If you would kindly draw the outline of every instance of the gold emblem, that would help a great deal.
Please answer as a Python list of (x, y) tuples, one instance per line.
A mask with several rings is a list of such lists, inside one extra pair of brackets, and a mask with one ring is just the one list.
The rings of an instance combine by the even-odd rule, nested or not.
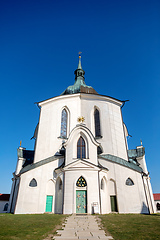
[(81, 195), (79, 193), (77, 196), (78, 200), (79, 199)]
[(82, 123), (86, 120), (85, 119), (82, 115), (82, 117), (78, 117), (77, 121), (80, 123), (81, 121)]

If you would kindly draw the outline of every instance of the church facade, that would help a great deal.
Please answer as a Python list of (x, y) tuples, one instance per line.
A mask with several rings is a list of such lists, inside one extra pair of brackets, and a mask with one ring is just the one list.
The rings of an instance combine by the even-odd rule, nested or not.
[(150, 180), (145, 159), (145, 150), (142, 144), (135, 149), (129, 150), (127, 143), (128, 132), (123, 120), (121, 109), (125, 102), (111, 97), (98, 94), (92, 87), (86, 85), (84, 79), (84, 71), (81, 65), (81, 55), (79, 59), (78, 67), (75, 71), (75, 81), (74, 85), (68, 87), (61, 95), (38, 103), (40, 110), (39, 122), (36, 128), (34, 136), (35, 140), (35, 148), (33, 152), (21, 147), (18, 148), (18, 157), (16, 170), (13, 174), (13, 180), (9, 205), (9, 212), (17, 214), (32, 213), (42, 213), (49, 212), (62, 214), (83, 213), (91, 214), (96, 213), (104, 214), (113, 212), (126, 213), (155, 213), (155, 208)]

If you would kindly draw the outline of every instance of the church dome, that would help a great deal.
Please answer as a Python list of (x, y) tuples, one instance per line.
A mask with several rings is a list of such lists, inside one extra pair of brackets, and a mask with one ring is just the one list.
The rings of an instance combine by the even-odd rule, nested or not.
[(97, 94), (98, 94), (91, 86), (87, 86), (84, 80), (85, 79), (84, 76), (85, 72), (82, 68), (81, 63), (81, 55), (79, 55), (79, 60), (78, 67), (75, 71), (74, 73), (75, 75), (75, 81), (74, 85), (72, 85), (68, 87), (67, 88), (61, 95), (65, 95), (79, 93)]

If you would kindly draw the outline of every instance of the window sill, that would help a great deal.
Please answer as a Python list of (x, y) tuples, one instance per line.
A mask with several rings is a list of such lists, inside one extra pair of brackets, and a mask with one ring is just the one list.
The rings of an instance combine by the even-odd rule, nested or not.
[(66, 137), (60, 136), (56, 138), (63, 139), (69, 139)]
[(99, 136), (95, 137), (95, 139), (100, 139), (104, 137), (102, 136)]

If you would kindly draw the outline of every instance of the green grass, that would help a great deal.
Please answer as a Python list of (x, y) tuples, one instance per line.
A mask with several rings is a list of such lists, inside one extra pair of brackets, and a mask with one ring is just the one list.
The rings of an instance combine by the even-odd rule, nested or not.
[(156, 214), (151, 215), (133, 214), (109, 214), (107, 215), (99, 215), (102, 221), (102, 224), (105, 230), (109, 232), (113, 237), (116, 240), (160, 240), (160, 215)]
[[(53, 233), (58, 225), (61, 229), (61, 224), (65, 217), (64, 215), (44, 214), (17, 215), (7, 214), (0, 214), (0, 239), (7, 240), (30, 240), (28, 239), (37, 240), (41, 240), (45, 238), (49, 233)], [(107, 231), (113, 236), (115, 240), (160, 240), (160, 215), (156, 214), (152, 215), (132, 214), (109, 214), (107, 215), (97, 215), (102, 219), (102, 223), (106, 231)]]
[(53, 232), (54, 231), (55, 231), (56, 226), (61, 225), (61, 224), (65, 217), (64, 215), (44, 214), (37, 214), (23, 215), (4, 214), (0, 214), (0, 239), (7, 240), (26, 240), (30, 239), (35, 240), (41, 240), (45, 238), (48, 234)]

